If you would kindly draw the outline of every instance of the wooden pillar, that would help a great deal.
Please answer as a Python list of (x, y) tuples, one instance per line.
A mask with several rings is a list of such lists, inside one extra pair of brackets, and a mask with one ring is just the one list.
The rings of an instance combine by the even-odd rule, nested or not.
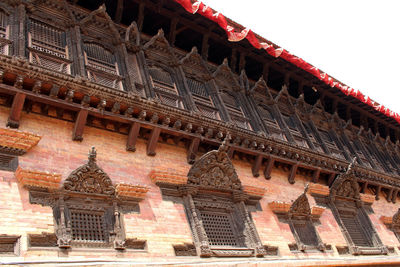
[(239, 65), (239, 66), (238, 72), (240, 73), (244, 68), (245, 70), (246, 61), (245, 59), (246, 53), (242, 52), (240, 52)]
[(17, 93), (14, 97), (9, 116), (7, 122), (6, 126), (9, 127), (14, 128), (18, 128), (19, 126), (19, 122), (24, 104), (25, 102), (26, 95), (22, 93)]
[(118, 0), (117, 3), (117, 7), (115, 13), (115, 20), (114, 18), (115, 23), (120, 24), (122, 18), (123, 8), (123, 4), (124, 0)]
[(135, 148), (136, 143), (139, 133), (140, 129), (140, 125), (138, 122), (134, 122), (130, 127), (126, 145), (126, 150), (128, 151), (132, 151), (132, 152), (136, 151), (136, 146)]
[(209, 59), (208, 58), (208, 53), (209, 45), (208, 46), (209, 35), (211, 34), (207, 33), (203, 35), (202, 43), (201, 54), (202, 58), (205, 60)]
[(178, 19), (179, 18), (176, 17), (172, 18), (170, 26), (170, 30), (168, 38), (168, 40), (171, 46), (174, 46), (175, 41), (176, 37), (176, 27), (178, 23)]
[(259, 171), (261, 167), (263, 159), (263, 156), (260, 154), (256, 156), (255, 161), (252, 167), (252, 173), (254, 177), (258, 177), (259, 175)]
[(361, 192), (361, 193), (365, 193), (367, 189), (368, 183), (369, 182), (364, 182)]
[(72, 139), (75, 141), (82, 141), (83, 139), (83, 135), (84, 127), (86, 124), (87, 119), (88, 115), (88, 110), (86, 109), (81, 109), (78, 114), (77, 119), (76, 119), (73, 131)]
[(333, 173), (331, 174), (330, 175), (328, 181), (328, 186), (329, 186), (333, 183), (334, 179), (335, 181), (336, 173)]
[(235, 48), (233, 48), (232, 51), (230, 63), (230, 67), (234, 73), (236, 71), (237, 59), (237, 49)]
[(268, 63), (264, 63), (263, 68), (263, 73), (262, 71), (263, 78), (266, 83), (268, 82), (269, 70), (270, 64)]
[(150, 137), (148, 141), (147, 148), (147, 155), (151, 156), (155, 156), (156, 154), (156, 148), (159, 137), (161, 130), (161, 128), (157, 127), (156, 127), (152, 129)]
[(267, 180), (271, 179), (271, 173), (274, 166), (275, 160), (273, 157), (270, 157), (267, 162), (267, 164), (265, 168), (264, 175)]
[(143, 31), (142, 30), (144, 19), (144, 14), (145, 4), (144, 2), (140, 2), (139, 7), (137, 23), (138, 29), (139, 31)]

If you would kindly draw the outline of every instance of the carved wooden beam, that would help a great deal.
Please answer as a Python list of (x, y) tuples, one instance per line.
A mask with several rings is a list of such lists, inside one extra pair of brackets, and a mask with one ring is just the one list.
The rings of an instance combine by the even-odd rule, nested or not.
[(267, 164), (264, 171), (264, 175), (265, 179), (269, 180), (270, 178), (271, 180), (271, 173), (274, 166), (275, 160), (273, 157), (269, 157)]
[(131, 126), (129, 132), (127, 141), (126, 146), (126, 150), (128, 151), (132, 151), (132, 152), (136, 151), (136, 143), (140, 129), (140, 125), (138, 122), (134, 122)]
[(317, 183), (318, 182), (321, 170), (320, 168), (316, 168), (318, 169), (314, 170), (312, 180), (313, 183)]
[(13, 128), (18, 128), (19, 126), (19, 122), (24, 104), (26, 96), (25, 94), (21, 93), (17, 93), (14, 97), (10, 112), (9, 118), (8, 118), (6, 126)]
[(193, 138), (190, 142), (187, 153), (187, 161), (189, 164), (193, 164), (195, 162), (196, 154), (197, 154), (200, 142), (200, 138)]
[(252, 173), (254, 177), (258, 177), (259, 175), (259, 171), (261, 167), (263, 159), (263, 155), (262, 154), (258, 154), (260, 155), (257, 155), (254, 163), (252, 167)]
[(297, 164), (293, 164), (295, 165), (292, 165), (288, 178), (288, 180), (290, 184), (294, 184), (295, 182), (295, 176), (299, 165)]
[(151, 156), (155, 156), (156, 155), (156, 151), (157, 141), (158, 141), (161, 130), (161, 128), (157, 127), (156, 127), (152, 129), (150, 137), (148, 141), (147, 148), (147, 155)]
[(376, 190), (376, 194), (375, 199), (378, 200), (380, 199), (380, 196), (379, 195), (381, 191), (381, 185), (378, 185)]
[(87, 119), (88, 115), (88, 110), (86, 109), (81, 109), (78, 114), (77, 119), (76, 119), (73, 131), (72, 139), (75, 141), (82, 141), (83, 139), (83, 135), (84, 127), (86, 124)]

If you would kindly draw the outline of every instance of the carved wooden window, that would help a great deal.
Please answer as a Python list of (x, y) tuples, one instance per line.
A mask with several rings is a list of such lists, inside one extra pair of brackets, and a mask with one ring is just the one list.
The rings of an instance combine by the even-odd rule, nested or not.
[(282, 117), (284, 121), (296, 143), (297, 144), (304, 147), (308, 147), (308, 145), (305, 136), (304, 138), (299, 130), (298, 131), (297, 124), (294, 117), (286, 114), (282, 114)]
[(353, 162), (349, 167), (346, 173), (340, 175), (336, 178), (331, 187), (330, 190), (329, 200), (332, 211), (339, 225), (343, 230), (344, 235), (348, 243), (350, 251), (354, 254), (386, 254), (387, 250), (385, 246), (383, 246), (364, 208), (363, 203), (360, 198), (359, 187), (357, 182), (355, 179), (355, 173), (352, 166)]
[(212, 100), (210, 96), (207, 91), (205, 84), (196, 80), (191, 78), (187, 78), (187, 82), (190, 92), (191, 92), (194, 99), (195, 103), (201, 114), (212, 119), (216, 119), (219, 120), (220, 118), (218, 110), (214, 105)]
[(362, 162), (363, 164), (367, 166), (371, 166), (371, 165), (365, 154), (365, 153), (362, 148), (361, 143), (357, 140), (353, 140), (352, 144), (353, 143), (356, 155)]
[(11, 42), (9, 39), (10, 34), (9, 31), (10, 27), (9, 26), (9, 16), (4, 12), (0, 10), (0, 54), (8, 55), (9, 53)]
[(322, 130), (323, 129), (318, 129), (319, 132), (323, 142), (328, 148), (333, 155), (340, 158), (344, 158), (344, 156), (342, 154), (341, 150), (339, 150), (334, 140), (328, 131)]
[(221, 95), (222, 99), (226, 106), (229, 114), (233, 123), (238, 127), (251, 130), (252, 129), (250, 124), (249, 119), (246, 118), (243, 111), (241, 107), (238, 103), (237, 100), (233, 94), (229, 92), (225, 91), (223, 91)]
[(65, 31), (41, 22), (33, 19), (28, 19), (28, 44), (29, 58), (30, 62), (52, 70), (68, 74), (71, 74), (70, 68), (71, 62), (69, 59), (68, 51), (66, 41), (66, 35)]
[(123, 78), (120, 76), (119, 69), (114, 53), (110, 51), (102, 46), (96, 43), (86, 42), (84, 46), (85, 61), (88, 78), (93, 82), (100, 84), (104, 86), (109, 87), (120, 90), (123, 90), (122, 81)]
[(320, 143), (319, 142), (316, 136), (316, 134), (313, 129), (309, 122), (302, 122), (302, 124), (310, 141), (312, 142), (314, 146), (318, 151), (323, 152), (323, 150)]
[[(34, 204), (41, 204), (47, 206), (52, 206), (55, 222), (55, 233), (57, 240), (57, 244), (59, 248), (81, 247), (90, 247), (123, 249), (127, 248), (122, 214), (132, 212), (138, 210), (138, 201), (142, 198), (136, 193), (133, 198), (125, 195), (120, 195), (118, 187), (113, 185), (111, 180), (108, 176), (96, 163), (96, 152), (93, 147), (89, 155), (89, 162), (81, 166), (71, 173), (64, 182), (60, 189), (50, 193), (42, 189), (30, 188), (30, 202)], [(130, 190), (128, 185), (124, 185), (124, 190)]]
[(226, 152), (228, 148), (224, 142), (218, 151), (210, 151), (197, 160), (189, 171), (187, 183), (177, 185), (163, 182), (157, 183), (161, 188), (163, 193), (169, 195), (180, 196), (183, 198), (185, 209), (192, 232), (195, 246), (199, 255), (204, 257), (215, 256), (262, 256), (267, 253), (261, 243), (250, 215), (247, 209), (247, 205), (254, 205), (258, 200), (244, 192), (241, 183), (231, 162)]
[(17, 169), (18, 165), (18, 158), (17, 156), (3, 153), (0, 153), (0, 170), (13, 171), (14, 171)]
[(307, 195), (308, 185), (305, 189), (304, 193), (299, 196), (291, 205), (289, 211), (283, 212), (280, 210), (274, 210), (275, 213), (289, 224), (292, 232), (295, 239), (296, 243), (295, 247), (303, 252), (307, 250), (316, 250), (316, 249), (324, 251), (325, 249), (325, 245), (320, 238), (315, 228), (314, 223), (318, 219), (321, 214), (316, 215), (312, 215), (311, 209), (309, 203)]
[(264, 104), (260, 103), (258, 106), (258, 108), (261, 114), (262, 119), (264, 123), (272, 137), (274, 137), (282, 140), (286, 140), (285, 136), (284, 135), (280, 129), (277, 123), (272, 111), (269, 107)]
[(160, 68), (155, 66), (149, 67), (149, 72), (153, 88), (158, 98), (163, 104), (179, 108), (183, 108), (183, 99), (179, 94), (175, 84), (170, 73)]
[(19, 245), (20, 236), (8, 235), (0, 235), (0, 257), (3, 256), (17, 256), (19, 253), (19, 249), (20, 243)]

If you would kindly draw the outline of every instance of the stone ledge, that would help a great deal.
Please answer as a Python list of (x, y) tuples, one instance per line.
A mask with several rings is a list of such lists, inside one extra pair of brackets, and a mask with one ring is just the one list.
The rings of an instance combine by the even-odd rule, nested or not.
[(324, 185), (314, 183), (310, 183), (309, 186), (308, 192), (312, 195), (324, 196), (328, 196), (329, 194), (329, 187)]
[(258, 187), (249, 185), (243, 185), (243, 191), (248, 194), (248, 195), (253, 196), (260, 198), (262, 198), (264, 195), (266, 191), (265, 188)]
[(60, 185), (61, 178), (61, 174), (52, 173), (29, 170), (18, 167), (15, 173), (15, 176), (20, 184), (25, 187), (30, 187), (48, 189), (46, 190), (53, 191), (59, 189)]
[(145, 186), (138, 185), (134, 185), (122, 183), (120, 183), (116, 185), (116, 192), (117, 196), (125, 198), (140, 199), (144, 199), (146, 194), (149, 190), (149, 188)]
[(0, 128), (0, 146), (10, 148), (21, 150), (25, 152), (29, 150), (39, 142), (41, 138), (41, 136), (32, 133), (19, 131), (20, 130), (15, 130), (8, 128)]
[(274, 213), (281, 214), (285, 214), (289, 212), (291, 205), (291, 203), (280, 202), (278, 201), (273, 201), (268, 204), (271, 209)]
[(375, 200), (375, 196), (373, 195), (360, 193), (361, 202), (362, 200), (365, 204), (369, 205), (373, 204), (373, 203)]
[(187, 184), (187, 179), (188, 181), (187, 175), (173, 172), (172, 171), (164, 170), (154, 170), (149, 173), (149, 175), (150, 179), (155, 183), (163, 183), (180, 185)]

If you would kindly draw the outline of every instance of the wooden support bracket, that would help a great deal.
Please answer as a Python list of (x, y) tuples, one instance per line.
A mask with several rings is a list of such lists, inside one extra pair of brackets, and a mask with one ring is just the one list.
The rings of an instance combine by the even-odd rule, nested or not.
[(318, 169), (314, 170), (312, 180), (313, 183), (318, 183), (319, 178), (321, 170), (320, 168), (316, 168)]
[(297, 170), (299, 165), (297, 164), (293, 164), (295, 165), (292, 165), (288, 178), (288, 180), (290, 184), (294, 184), (295, 182), (295, 178)]
[(190, 142), (187, 153), (187, 161), (189, 164), (193, 164), (195, 162), (196, 154), (197, 154), (200, 142), (200, 138), (193, 138)]
[(381, 191), (381, 187), (382, 186), (378, 185), (376, 190), (376, 194), (375, 199), (378, 200), (380, 199), (380, 195), (379, 197)]
[(86, 124), (87, 119), (88, 115), (88, 110), (86, 109), (81, 109), (78, 114), (73, 131), (72, 139), (75, 141), (82, 141), (83, 139), (83, 135), (84, 127)]
[(271, 173), (274, 166), (275, 159), (272, 157), (271, 156), (268, 160), (267, 164), (265, 168), (264, 175), (267, 180), (271, 179)]
[(150, 137), (148, 141), (147, 148), (147, 155), (151, 156), (155, 156), (156, 154), (156, 148), (159, 137), (161, 130), (161, 128), (157, 127), (156, 127), (152, 129)]
[(130, 127), (126, 145), (126, 150), (129, 151), (135, 152), (136, 150), (136, 143), (139, 133), (140, 129), (140, 125), (138, 122), (134, 122)]
[(330, 175), (328, 181), (328, 186), (329, 186), (333, 183), (334, 179), (335, 181), (336, 173), (333, 173), (331, 174)]
[(261, 167), (263, 159), (263, 155), (260, 154), (256, 156), (255, 161), (252, 168), (252, 173), (254, 177), (258, 177), (259, 175), (259, 171)]
[(398, 194), (399, 190), (395, 189), (397, 190), (394, 190), (391, 201), (393, 202), (391, 203), (396, 203), (396, 201)]
[(24, 104), (26, 96), (25, 94), (21, 93), (16, 93), (16, 94), (14, 97), (10, 112), (10, 114), (8, 118), (6, 126), (9, 127), (14, 128), (18, 128), (19, 126), (19, 122)]
[(393, 201), (392, 200), (393, 192), (393, 188), (391, 188), (386, 196), (386, 200), (389, 202)]

